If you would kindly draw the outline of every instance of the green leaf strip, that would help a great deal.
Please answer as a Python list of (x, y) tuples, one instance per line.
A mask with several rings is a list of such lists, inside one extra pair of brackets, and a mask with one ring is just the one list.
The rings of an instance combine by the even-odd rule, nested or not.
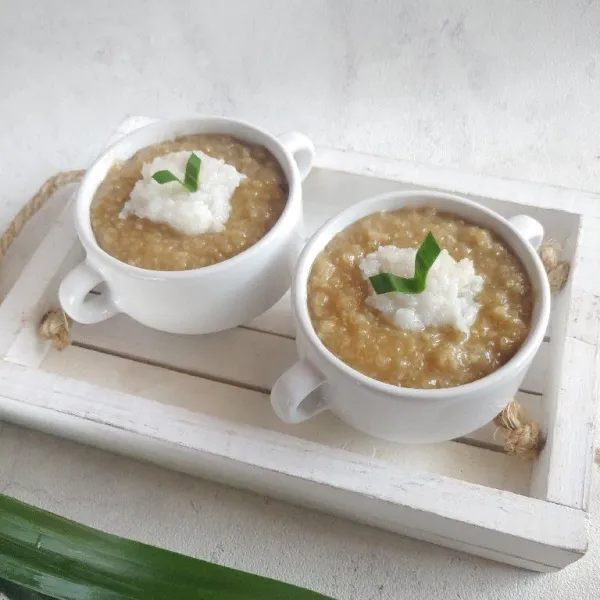
[(157, 172), (152, 175), (153, 179), (160, 184), (170, 183), (176, 181), (183, 185), (185, 184), (176, 176), (172, 172), (168, 170), (162, 170)]
[(81, 600), (85, 598), (96, 600), (277, 600), (333, 600), (325, 596), (292, 585), (207, 562), (98, 531), (0, 494), (0, 573), (3, 579), (36, 593), (63, 600)]
[(428, 232), (427, 236), (418, 249), (415, 260), (415, 272), (413, 278), (405, 278), (399, 277), (391, 273), (381, 273), (369, 278), (374, 290), (378, 295), (390, 292), (397, 292), (409, 294), (417, 294), (421, 293), (425, 290), (427, 275), (442, 250), (439, 246), (432, 233)]
[(192, 152), (188, 160), (186, 167), (184, 184), (188, 189), (192, 193), (198, 191), (199, 182), (199, 178), (201, 163), (201, 159), (196, 154)]
[(174, 182), (176, 181), (186, 188), (189, 192), (193, 193), (197, 191), (199, 186), (199, 179), (201, 164), (201, 158), (192, 152), (187, 162), (184, 181), (182, 181), (174, 174), (169, 170), (164, 170), (158, 171), (151, 176), (157, 183), (162, 184)]

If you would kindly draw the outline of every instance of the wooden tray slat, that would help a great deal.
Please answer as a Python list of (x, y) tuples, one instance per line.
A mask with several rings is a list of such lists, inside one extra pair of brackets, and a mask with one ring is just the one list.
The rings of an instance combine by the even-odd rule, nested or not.
[[(461, 464), (461, 477), (466, 481), (523, 494), (528, 491), (531, 463), (516, 462), (500, 452), (453, 442), (414, 446), (382, 441), (356, 431), (343, 423), (330, 413), (325, 413), (303, 424), (294, 426), (283, 423), (274, 415), (266, 394), (213, 381), (82, 348), (70, 347), (65, 352), (49, 354), (42, 365), (44, 370), (129, 393), (228, 421), (257, 427), (386, 461), (406, 470), (415, 470), (452, 476), (456, 474), (456, 465)], [(107, 373), (112, 373), (113, 377), (107, 380)]]
[[(90, 326), (74, 325), (73, 330), (73, 340), (80, 345), (101, 349), (176, 369), (268, 392), (282, 372), (293, 365), (297, 358), (295, 341), (289, 337), (267, 333), (248, 328), (243, 328), (202, 336), (178, 336), (152, 331), (123, 316), (118, 316), (106, 322)], [(543, 345), (522, 385), (522, 391), (543, 395), (546, 380), (548, 343)], [(278, 309), (277, 320), (284, 322), (283, 313)], [(290, 314), (287, 321), (291, 322)]]
[[(385, 179), (317, 168), (313, 170), (303, 185), (303, 193), (306, 236), (310, 236), (325, 221), (349, 206), (374, 195), (400, 190), (424, 190), (423, 186)], [(570, 237), (570, 232), (578, 228), (579, 216), (561, 210), (555, 210), (533, 206), (524, 206), (515, 202), (462, 193), (462, 195), (494, 210), (503, 216), (509, 218), (524, 213), (538, 220), (544, 227), (546, 237), (554, 239), (564, 245)], [(433, 185), (428, 189), (441, 189)]]
[(441, 475), (401, 469), (385, 461), (281, 434), (225, 421), (153, 401), (134, 395), (47, 372), (0, 361), (0, 417), (72, 439), (221, 481), (259, 491), (267, 490), (271, 495), (396, 532), (532, 569), (547, 571), (562, 567), (577, 559), (585, 550), (585, 522), (582, 511)]

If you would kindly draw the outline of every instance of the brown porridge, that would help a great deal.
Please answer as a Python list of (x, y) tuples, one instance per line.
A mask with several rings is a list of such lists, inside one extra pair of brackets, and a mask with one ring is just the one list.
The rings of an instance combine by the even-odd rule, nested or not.
[[(256, 243), (272, 228), (284, 209), (288, 193), (286, 180), (280, 165), (270, 152), (264, 147), (243, 142), (226, 135), (200, 134), (186, 136), (142, 149), (125, 162), (113, 166), (95, 194), (91, 208), (91, 221), (93, 232), (100, 247), (119, 260), (138, 267), (154, 270), (186, 270), (212, 265), (237, 255)], [(124, 219), (119, 216), (135, 184), (141, 177), (142, 166), (160, 156), (184, 150), (199, 150), (215, 158), (222, 159), (248, 177), (236, 189), (231, 199), (232, 210), (224, 230), (218, 233), (205, 233), (197, 235), (186, 235), (165, 224), (131, 215)]]
[[(326, 347), (345, 363), (369, 377), (388, 383), (410, 388), (442, 388), (456, 386), (477, 380), (502, 366), (516, 353), (529, 332), (533, 306), (533, 294), (528, 277), (521, 262), (496, 235), (485, 229), (433, 208), (421, 208), (374, 214), (363, 218), (335, 236), (315, 260), (308, 283), (309, 310), (315, 331)], [(467, 257), (473, 261), (476, 273), (484, 278), (483, 289), (475, 299), (481, 306), (478, 316), (468, 335), (450, 326), (428, 328), (421, 332), (400, 330), (366, 302), (370, 286), (363, 278), (358, 265), (359, 259), (383, 246), (392, 245), (402, 248), (418, 248), (428, 231), (432, 232), (442, 249), (446, 249), (456, 261)]]

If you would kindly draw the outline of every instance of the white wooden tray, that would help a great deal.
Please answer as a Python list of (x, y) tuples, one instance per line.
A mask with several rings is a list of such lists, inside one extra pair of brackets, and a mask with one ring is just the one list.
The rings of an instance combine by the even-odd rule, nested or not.
[[(215, 335), (187, 337), (157, 333), (121, 316), (95, 326), (74, 326), (72, 346), (60, 353), (38, 339), (36, 329), (44, 312), (57, 306), (57, 287), (64, 273), (83, 256), (67, 206), (0, 307), (0, 418), (195, 475), (221, 481), (392, 531), (533, 570), (548, 571), (559, 569), (581, 557), (587, 549), (586, 514), (592, 455), (598, 360), (598, 308), (600, 304), (600, 198), (593, 194), (467, 174), (352, 153), (321, 149), (317, 155), (317, 166), (304, 185), (307, 236), (327, 217), (365, 197), (396, 189), (434, 188), (464, 194), (510, 217), (523, 211), (543, 222), (548, 235), (562, 243), (572, 268), (568, 286), (554, 298), (553, 317), (546, 339), (518, 397), (545, 429), (548, 441), (538, 461), (530, 463), (505, 455), (492, 425), (454, 442), (417, 446), (383, 442), (354, 431), (328, 413), (296, 427), (282, 424), (270, 410), (268, 393), (277, 376), (295, 360), (295, 346), (287, 298), (247, 326)], [(149, 121), (143, 118), (128, 118), (119, 129), (117, 137)]]

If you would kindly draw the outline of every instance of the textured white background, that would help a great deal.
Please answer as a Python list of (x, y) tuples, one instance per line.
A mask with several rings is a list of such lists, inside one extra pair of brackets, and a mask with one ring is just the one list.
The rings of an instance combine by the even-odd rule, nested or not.
[[(294, 128), (309, 134), (318, 144), (590, 190), (600, 189), (600, 2), (596, 0), (316, 1), (154, 1), (0, 0), (0, 174), (3, 188), (0, 223), (3, 227), (44, 178), (57, 170), (86, 166), (125, 115), (180, 116), (199, 112), (231, 115), (257, 122), (276, 132)], [(600, 525), (598, 476), (593, 488), (590, 553), (581, 561), (559, 574), (535, 575), (320, 515), (3, 424), (0, 434), (0, 490), (103, 529), (324, 591), (342, 600), (424, 598), (583, 599), (600, 597)], [(42, 214), (6, 264), (1, 287), (5, 289), (46, 225)]]

